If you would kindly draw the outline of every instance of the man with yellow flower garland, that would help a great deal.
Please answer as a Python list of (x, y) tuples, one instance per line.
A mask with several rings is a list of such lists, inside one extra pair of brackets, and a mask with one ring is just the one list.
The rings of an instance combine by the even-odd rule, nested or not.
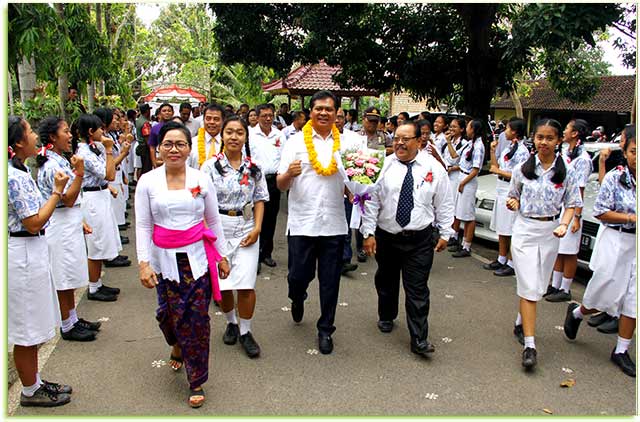
[(334, 94), (329, 91), (317, 91), (310, 100), (311, 118), (303, 128), (302, 133), (297, 133), (288, 140), (283, 149), (277, 179), (277, 187), (283, 191), (289, 189), (287, 230), (288, 240), (288, 296), (292, 302), (291, 311), (294, 322), (301, 322), (304, 312), (304, 302), (307, 297), (307, 288), (315, 276), (316, 266), (318, 273), (321, 314), (317, 322), (319, 351), (324, 354), (330, 354), (333, 349), (332, 335), (335, 330), (334, 323), (342, 265), (343, 244), (347, 229), (343, 203), (344, 183), (337, 169), (335, 153), (340, 150), (340, 135), (335, 125), (338, 102)]
[(213, 103), (207, 106), (204, 112), (203, 121), (203, 127), (199, 128), (197, 136), (192, 138), (192, 148), (191, 153), (187, 161), (187, 165), (196, 169), (200, 169), (201, 165), (207, 160), (220, 152), (221, 144), (221, 129), (225, 116), (225, 112), (221, 105)]

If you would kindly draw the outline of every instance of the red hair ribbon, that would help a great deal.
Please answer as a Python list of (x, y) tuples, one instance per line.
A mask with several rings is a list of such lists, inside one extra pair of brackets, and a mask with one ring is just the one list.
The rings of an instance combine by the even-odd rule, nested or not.
[(47, 144), (42, 146), (38, 151), (38, 155), (45, 156), (46, 156), (46, 151), (49, 150), (53, 149), (53, 144), (49, 143)]
[(12, 147), (10, 146), (9, 145), (8, 150), (9, 158), (12, 159), (15, 155), (15, 153)]

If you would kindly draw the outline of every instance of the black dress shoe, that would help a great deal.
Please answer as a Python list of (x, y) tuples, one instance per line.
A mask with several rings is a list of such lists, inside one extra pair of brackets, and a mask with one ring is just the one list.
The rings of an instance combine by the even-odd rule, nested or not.
[(71, 399), (71, 395), (62, 393), (58, 394), (51, 392), (43, 383), (33, 395), (34, 396), (28, 397), (21, 393), (20, 398), (20, 405), (24, 407), (30, 406), (39, 407), (51, 407), (60, 406), (69, 403)]
[(579, 327), (582, 320), (574, 317), (572, 312), (581, 305), (574, 303), (570, 303), (567, 309), (564, 325), (564, 332), (567, 338), (573, 340), (576, 338)]
[(537, 352), (535, 348), (532, 348), (528, 347), (524, 349), (522, 356), (522, 366), (527, 369), (531, 369), (536, 366), (537, 362)]
[(426, 340), (421, 340), (411, 339), (411, 351), (415, 354), (424, 355), (435, 352), (435, 346)]
[(228, 322), (225, 332), (223, 336), (223, 342), (228, 345), (232, 345), (236, 344), (237, 341), (239, 336), (239, 328), (237, 324), (229, 323)]
[(391, 319), (390, 321), (386, 320), (378, 320), (377, 325), (378, 329), (383, 333), (389, 333), (393, 330), (394, 326), (394, 323)]
[(591, 317), (587, 322), (588, 325), (592, 327), (597, 327), (613, 318), (613, 317), (608, 314), (604, 312), (602, 312), (598, 314)]
[(561, 289), (559, 291), (553, 294), (546, 296), (545, 299), (546, 301), (554, 303), (571, 301), (570, 300), (572, 299), (571, 293)]
[(494, 271), (500, 269), (504, 265), (497, 260), (495, 260), (490, 263), (486, 264), (483, 265), (483, 269), (487, 270), (491, 270)]
[(61, 336), (64, 340), (85, 342), (86, 341), (91, 341), (95, 340), (95, 335), (96, 335), (95, 331), (90, 331), (83, 328), (77, 325), (77, 322), (70, 331), (64, 332), (61, 329)]
[(266, 265), (270, 267), (276, 267), (277, 263), (270, 257), (265, 257), (262, 262)]
[(358, 266), (359, 265), (348, 262), (345, 262), (342, 267), (341, 274), (344, 275), (348, 273), (349, 272), (355, 271), (358, 267)]
[(466, 257), (470, 257), (471, 255), (471, 251), (463, 248), (454, 253), (453, 252), (452, 257), (457, 258)]
[(81, 318), (74, 325), (85, 329), (85, 330), (97, 332), (100, 330), (101, 324), (100, 322), (93, 322), (87, 321)]
[(362, 263), (367, 262), (368, 257), (366, 253), (363, 249), (359, 249), (357, 253), (357, 261)]
[(125, 236), (120, 236), (121, 244), (124, 245), (129, 244), (130, 242), (129, 238)]
[(550, 285), (549, 284), (547, 290), (543, 296), (544, 297), (546, 297), (553, 294), (557, 293), (560, 290)]
[(615, 353), (615, 347), (611, 354), (611, 361), (615, 363), (625, 374), (631, 377), (636, 377), (636, 365), (631, 359), (627, 351), (623, 353)]
[(119, 257), (109, 261), (105, 260), (104, 262), (104, 266), (108, 268), (115, 267), (124, 267), (129, 266), (131, 265), (131, 261), (127, 259), (122, 259)]
[(55, 394), (70, 394), (73, 392), (72, 387), (68, 385), (51, 382), (44, 380), (42, 380), (43, 385), (46, 389)]
[(454, 252), (454, 253), (462, 249), (461, 245), (457, 243), (456, 243), (453, 245), (448, 247), (447, 250), (450, 252)]
[(257, 358), (260, 354), (260, 348), (259, 346), (253, 337), (251, 332), (247, 332), (246, 334), (240, 336), (239, 339), (240, 343), (245, 351), (248, 357), (253, 358)]
[(454, 238), (455, 237), (450, 237), (447, 243), (447, 247), (457, 246), (458, 243), (458, 239)]
[(493, 274), (496, 276), (501, 277), (514, 276), (515, 274), (515, 269), (510, 266), (505, 264), (500, 268), (494, 271)]
[(524, 337), (523, 328), (522, 324), (518, 325), (514, 325), (514, 328), (513, 333), (516, 337), (518, 341), (521, 345), (524, 345)]
[(291, 307), (291, 313), (293, 321), (297, 323), (301, 322), (303, 318), (304, 312), (304, 301), (299, 301), (301, 302), (292, 302)]
[(111, 287), (104, 284), (102, 286), (102, 290), (103, 288), (105, 292), (116, 295), (120, 294), (120, 288)]
[(102, 286), (94, 293), (88, 293), (88, 298), (89, 300), (93, 300), (107, 302), (112, 302), (117, 300), (117, 295), (108, 292), (104, 290), (104, 286)]
[(323, 354), (328, 354), (332, 353), (333, 349), (333, 343), (332, 339), (330, 335), (326, 335), (320, 334), (318, 336), (318, 343), (319, 351)]
[(613, 334), (618, 333), (618, 318), (614, 317), (612, 319), (604, 323), (597, 327), (597, 330), (602, 333), (607, 334)]

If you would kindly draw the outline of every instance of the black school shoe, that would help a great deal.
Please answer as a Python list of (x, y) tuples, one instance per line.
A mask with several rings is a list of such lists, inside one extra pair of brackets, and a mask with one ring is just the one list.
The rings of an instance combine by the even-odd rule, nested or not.
[(92, 293), (88, 292), (88, 298), (89, 300), (93, 300), (107, 302), (112, 302), (117, 300), (117, 295), (110, 293), (103, 288), (106, 286), (102, 285), (95, 293)]
[[(502, 268), (503, 264), (502, 264), (497, 260), (495, 260), (487, 264), (483, 264), (483, 269), (488, 270), (494, 271), (499, 269)], [(454, 246), (449, 244), (446, 246)]]
[(93, 331), (87, 330), (76, 323), (70, 331), (64, 332), (61, 329), (61, 336), (64, 340), (73, 341), (78, 341), (82, 342), (87, 341), (91, 341), (95, 340), (96, 333)]
[(537, 362), (537, 352), (535, 348), (528, 347), (523, 350), (522, 359), (522, 366), (527, 370), (531, 370), (536, 366)]
[(123, 267), (130, 266), (132, 262), (128, 259), (123, 259), (123, 257), (119, 256), (118, 257), (112, 260), (105, 260), (104, 262), (104, 266), (108, 268), (117, 267)]
[(631, 377), (636, 377), (636, 365), (631, 359), (627, 351), (623, 353), (615, 353), (615, 347), (611, 354), (611, 361), (617, 365), (622, 371), (622, 372)]
[(604, 312), (602, 312), (598, 314), (591, 317), (587, 322), (588, 325), (592, 327), (597, 327), (608, 321), (613, 318), (612, 316)]
[(60, 406), (69, 403), (71, 398), (69, 394), (62, 393), (58, 394), (48, 389), (43, 383), (33, 395), (34, 396), (28, 397), (21, 393), (20, 404), (24, 407), (51, 407)]
[(249, 358), (255, 358), (259, 357), (260, 353), (260, 348), (259, 346), (253, 337), (250, 331), (245, 334), (239, 337), (239, 341), (246, 353)]
[(597, 327), (597, 330), (602, 333), (607, 334), (613, 334), (618, 333), (618, 325), (619, 323), (618, 318), (614, 317), (613, 318)]
[[(101, 326), (101, 322), (92, 322), (79, 318), (75, 325), (83, 328), (86, 330), (97, 332), (99, 331)], [(105, 287), (104, 284), (103, 287)]]

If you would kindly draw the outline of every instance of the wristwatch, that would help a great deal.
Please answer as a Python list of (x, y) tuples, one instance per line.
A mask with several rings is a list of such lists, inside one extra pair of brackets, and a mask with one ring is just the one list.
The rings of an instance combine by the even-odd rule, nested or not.
[(574, 218), (578, 219), (579, 221), (582, 217), (582, 216), (581, 214), (574, 214)]

